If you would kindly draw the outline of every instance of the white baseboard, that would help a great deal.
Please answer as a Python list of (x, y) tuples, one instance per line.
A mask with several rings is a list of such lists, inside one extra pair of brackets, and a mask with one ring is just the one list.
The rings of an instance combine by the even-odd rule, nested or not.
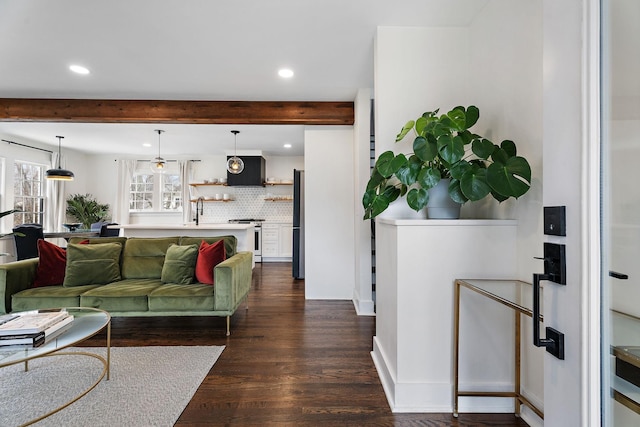
[[(527, 407), (523, 405), (521, 408), (521, 412), (520, 417), (531, 427), (544, 427), (544, 420), (537, 416), (532, 410)], [(539, 408), (542, 406), (538, 406)]]
[(358, 316), (375, 316), (376, 314), (374, 310), (374, 304), (373, 300), (359, 300), (354, 297), (353, 301), (354, 307)]
[[(385, 354), (384, 350), (374, 335), (371, 355), (387, 398), (391, 411), (395, 413), (453, 413), (453, 382), (441, 383), (401, 383), (397, 381), (397, 377)], [(515, 403), (513, 398), (487, 397), (459, 397), (459, 413), (513, 413), (515, 409)], [(501, 383), (492, 383), (490, 384), (460, 384), (460, 390), (471, 391), (513, 391), (513, 384)], [(533, 412), (523, 405), (522, 410), (522, 418), (533, 427), (542, 427), (542, 421)], [(531, 402), (538, 407), (542, 407), (540, 402), (534, 397), (528, 397)]]
[(452, 412), (452, 388), (450, 383), (443, 384), (437, 383), (399, 383), (396, 379), (395, 372), (392, 371), (382, 348), (380, 346), (375, 336), (371, 354), (386, 395), (391, 411), (395, 413), (435, 413)]

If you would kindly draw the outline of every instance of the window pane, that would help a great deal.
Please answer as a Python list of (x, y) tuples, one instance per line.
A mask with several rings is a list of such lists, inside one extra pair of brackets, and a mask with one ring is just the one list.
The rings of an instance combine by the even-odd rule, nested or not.
[(144, 169), (139, 169), (141, 173), (134, 174), (130, 188), (130, 201), (129, 205), (131, 210), (142, 211), (172, 211), (181, 209), (181, 184), (179, 175), (175, 174), (168, 174), (156, 175), (148, 173), (144, 173)]
[(181, 208), (181, 185), (179, 176), (174, 174), (165, 174), (162, 178), (163, 185), (162, 186), (162, 206), (163, 210), (177, 210)]
[(44, 217), (43, 213), (44, 203), (44, 186), (43, 182), (44, 170), (44, 166), (20, 161), (14, 162), (14, 208), (24, 211), (23, 213), (15, 214), (13, 220), (15, 225), (23, 223), (42, 223)]

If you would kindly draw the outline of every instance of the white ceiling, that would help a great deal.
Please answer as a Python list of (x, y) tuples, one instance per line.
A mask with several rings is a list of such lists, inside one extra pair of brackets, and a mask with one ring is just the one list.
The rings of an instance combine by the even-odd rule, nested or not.
[[(377, 26), (467, 26), (490, 0), (226, 0), (120, 0), (98, 1), (74, 0), (0, 0), (0, 97), (199, 100), (328, 101), (353, 101), (358, 88), (373, 88), (373, 42)], [(0, 123), (0, 134), (19, 143), (26, 139), (56, 146), (55, 135), (65, 135), (63, 146), (84, 151), (144, 155), (157, 153), (157, 135), (152, 132), (159, 125)], [(241, 126), (163, 125), (162, 152), (169, 154), (187, 153), (191, 154), (224, 152), (234, 149), (231, 129), (239, 129), (238, 149), (261, 149), (268, 154), (301, 155), (302, 126)], [(86, 77), (68, 71), (70, 64), (84, 65), (92, 71)], [(296, 75), (290, 80), (279, 79), (276, 72), (283, 66), (293, 69)], [(286, 151), (281, 147), (284, 142), (294, 143), (294, 148)], [(142, 148), (142, 141), (154, 143), (152, 148)]]

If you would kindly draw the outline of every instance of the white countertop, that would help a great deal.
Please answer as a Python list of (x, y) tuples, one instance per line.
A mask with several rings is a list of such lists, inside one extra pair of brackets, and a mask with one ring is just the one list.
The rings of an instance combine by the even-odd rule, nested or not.
[(114, 225), (113, 228), (131, 229), (162, 230), (196, 230), (200, 229), (207, 230), (215, 230), (219, 229), (230, 230), (245, 230), (254, 227), (252, 224), (241, 224), (219, 223), (200, 223), (199, 225), (193, 224), (134, 224)]

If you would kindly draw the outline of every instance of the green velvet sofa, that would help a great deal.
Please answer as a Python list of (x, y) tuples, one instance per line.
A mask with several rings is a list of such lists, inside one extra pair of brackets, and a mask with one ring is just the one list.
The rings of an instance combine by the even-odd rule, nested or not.
[[(249, 252), (236, 252), (237, 242), (235, 236), (207, 237), (178, 237), (140, 238), (110, 237), (89, 239), (89, 245), (104, 243), (122, 247), (117, 264), (119, 279), (105, 284), (91, 284), (89, 276), (102, 267), (99, 263), (87, 278), (90, 284), (76, 283), (72, 286), (66, 286), (70, 269), (74, 266), (71, 256), (67, 256), (65, 281), (63, 285), (37, 287), (33, 286), (39, 262), (38, 258), (17, 261), (0, 265), (0, 313), (6, 313), (43, 308), (60, 307), (92, 307), (102, 309), (115, 316), (226, 316), (226, 334), (230, 334), (230, 317), (246, 298), (251, 287), (253, 254)], [(214, 285), (198, 283), (182, 284), (164, 281), (163, 269), (167, 252), (171, 245), (199, 245), (202, 240), (212, 243), (223, 239), (227, 258), (214, 267)], [(68, 243), (80, 243), (78, 239), (73, 239)]]

